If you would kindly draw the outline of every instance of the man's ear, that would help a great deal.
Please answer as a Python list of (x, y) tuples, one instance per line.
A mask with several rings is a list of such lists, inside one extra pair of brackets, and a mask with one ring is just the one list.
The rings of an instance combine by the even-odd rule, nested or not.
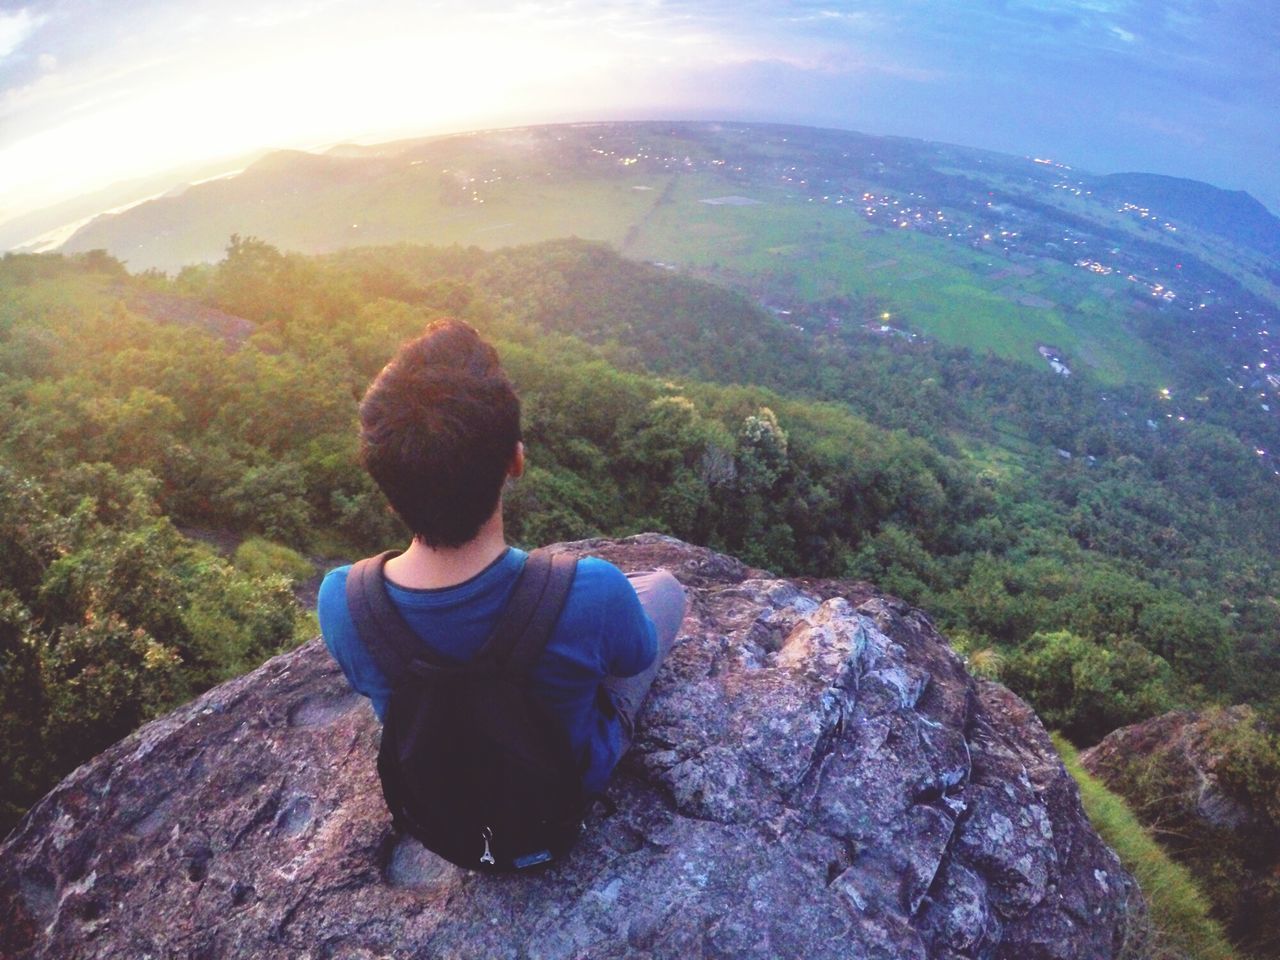
[(525, 470), (525, 458), (523, 442), (518, 441), (508, 471), (508, 476), (514, 480), (522, 476)]

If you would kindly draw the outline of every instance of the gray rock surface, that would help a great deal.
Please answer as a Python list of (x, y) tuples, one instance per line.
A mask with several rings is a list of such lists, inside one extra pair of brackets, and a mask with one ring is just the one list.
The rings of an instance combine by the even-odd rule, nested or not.
[[(1251, 808), (1246, 798), (1233, 794), (1220, 783), (1217, 767), (1223, 758), (1216, 736), (1242, 724), (1248, 726), (1260, 724), (1256, 712), (1246, 704), (1215, 711), (1177, 710), (1115, 730), (1093, 747), (1081, 753), (1080, 760), (1087, 770), (1140, 806), (1150, 807), (1157, 798), (1164, 803), (1157, 815), (1168, 818), (1176, 812), (1180, 818), (1199, 820), (1207, 829), (1259, 833), (1268, 828), (1264, 811)], [(1163, 773), (1154, 785), (1159, 791), (1160, 797), (1143, 796), (1137, 775)]]
[(73, 773), (32, 811), (0, 849), (0, 957), (65, 957), (604, 958), (1109, 958), (1127, 954), (1146, 913), (1136, 885), (1084, 819), (1076, 790), (1033, 712), (1004, 687), (973, 680), (924, 614), (859, 583), (779, 580), (715, 553), (653, 534), (622, 541), (585, 541), (563, 549), (605, 557), (627, 570), (666, 566), (689, 587), (691, 609), (641, 718), (636, 743), (612, 782), (618, 812), (594, 811), (571, 858), (540, 875), (488, 877), (462, 871), (392, 833), (373, 769), (379, 728), (368, 705), (350, 691), (319, 641), (312, 642), (150, 724)]
[(1270, 731), (1260, 714), (1246, 704), (1223, 709), (1179, 710), (1113, 731), (1094, 747), (1080, 754), (1082, 764), (1114, 791), (1123, 796), (1141, 820), (1155, 832), (1165, 848), (1197, 877), (1233, 944), (1257, 960), (1280, 958), (1280, 827), (1273, 789), (1266, 784), (1266, 763), (1259, 756), (1244, 767), (1253, 766), (1254, 786), (1246, 790), (1240, 782), (1240, 767), (1232, 778), (1228, 743), (1252, 731), (1260, 736)]

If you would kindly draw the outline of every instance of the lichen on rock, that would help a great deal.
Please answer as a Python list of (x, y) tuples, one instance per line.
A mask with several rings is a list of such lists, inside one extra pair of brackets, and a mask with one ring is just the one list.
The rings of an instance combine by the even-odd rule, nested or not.
[(491, 877), (459, 870), (392, 831), (373, 769), (379, 728), (369, 706), (351, 692), (318, 640), (276, 659), (148, 725), (76, 771), (35, 807), (0, 849), (0, 957), (190, 957), (713, 958), (1107, 958), (1120, 956), (1145, 913), (1138, 887), (1088, 825), (1073, 784), (1032, 711), (1004, 687), (972, 679), (924, 614), (861, 583), (782, 580), (723, 556), (663, 536), (563, 544), (568, 551), (605, 557), (627, 571), (665, 565), (688, 587), (691, 605), (680, 635), (641, 715), (636, 741), (611, 783), (616, 813), (597, 807), (570, 858), (538, 875)]

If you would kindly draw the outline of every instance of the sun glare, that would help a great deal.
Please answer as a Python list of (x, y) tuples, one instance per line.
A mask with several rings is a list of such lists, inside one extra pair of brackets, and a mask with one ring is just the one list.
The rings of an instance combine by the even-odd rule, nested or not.
[[(605, 31), (590, 45), (550, 21), (535, 18), (501, 29), (489, 18), (476, 16), (446, 23), (423, 20), (400, 25), (370, 18), (298, 37), (286, 46), (257, 41), (235, 45), (211, 45), (207, 52), (178, 65), (166, 57), (132, 71), (125, 86), (107, 91), (97, 108), (70, 113), (63, 121), (0, 150), (0, 181), (6, 185), (6, 207), (25, 200), (27, 207), (85, 178), (91, 168), (101, 184), (135, 175), (138, 170), (164, 170), (220, 157), (235, 158), (259, 148), (311, 148), (343, 140), (364, 140), (530, 122), (587, 118), (603, 94), (626, 110), (636, 97), (628, 80), (647, 69), (636, 47), (643, 38)], [(93, 144), (92, 157), (85, 156), (85, 144)]]

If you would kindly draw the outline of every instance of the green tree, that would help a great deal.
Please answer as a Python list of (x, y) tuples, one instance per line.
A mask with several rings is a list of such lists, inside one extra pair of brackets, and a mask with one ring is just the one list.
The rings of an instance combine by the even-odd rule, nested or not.
[(782, 477), (788, 466), (788, 436), (780, 425), (776, 414), (769, 407), (761, 407), (758, 411), (743, 420), (738, 436), (737, 483), (740, 489), (749, 493), (768, 493)]
[(32, 616), (13, 591), (0, 588), (0, 832), (4, 832), (40, 794), (48, 782), (48, 762), (41, 733), (41, 719), (47, 715), (38, 637), (32, 633)]
[(269, 539), (295, 546), (305, 545), (314, 523), (314, 514), (308, 500), (305, 474), (299, 464), (289, 461), (250, 467), (234, 486), (224, 493), (231, 514), (242, 527), (262, 534)]
[(66, 624), (42, 640), (40, 647), (41, 671), (48, 708), (44, 714), (43, 747), (50, 755), (55, 769), (66, 769), (101, 751), (133, 730), (160, 708), (171, 704), (178, 689), (179, 656), (174, 649), (162, 645), (141, 628), (130, 626), (114, 612), (101, 618), (90, 611), (79, 625)]
[(1048, 633), (1038, 633), (1006, 659), (1001, 675), (1005, 683), (1031, 703), (1047, 726), (1062, 731), (1073, 743), (1093, 745), (1111, 730), (1167, 711), (1173, 706), (1172, 673), (1167, 663), (1131, 640), (1120, 640), (1105, 646), (1065, 630)]

